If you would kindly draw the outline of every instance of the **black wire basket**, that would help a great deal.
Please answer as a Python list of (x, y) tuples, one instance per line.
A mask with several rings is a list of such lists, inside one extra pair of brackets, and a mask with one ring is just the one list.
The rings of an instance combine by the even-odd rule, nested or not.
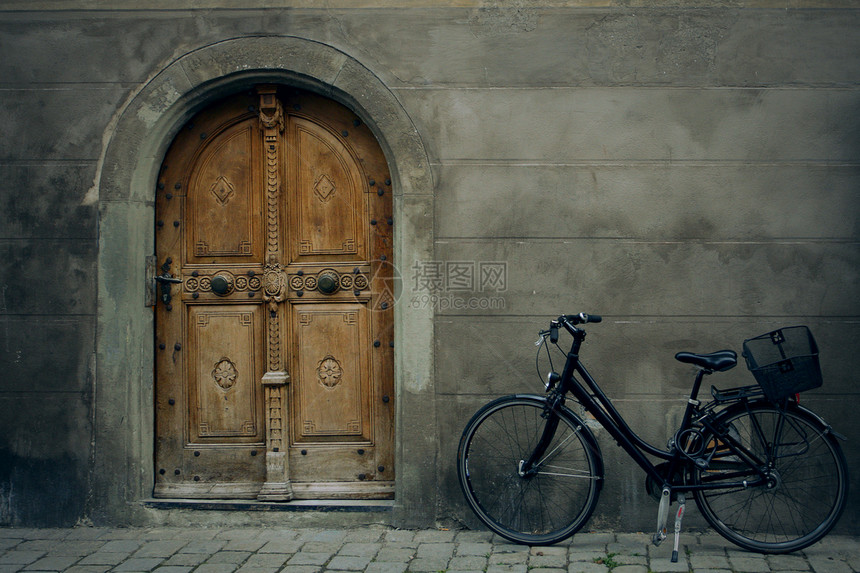
[(808, 327), (804, 326), (792, 326), (773, 331), (744, 341), (743, 346), (743, 354), (749, 369), (769, 400), (777, 402), (795, 394), (822, 386), (823, 382), (819, 359), (818, 347)]

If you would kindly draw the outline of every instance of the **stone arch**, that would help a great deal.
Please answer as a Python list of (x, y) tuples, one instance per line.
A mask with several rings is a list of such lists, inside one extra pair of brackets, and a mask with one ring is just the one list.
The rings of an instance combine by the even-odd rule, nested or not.
[[(194, 113), (216, 98), (259, 83), (278, 83), (312, 90), (348, 106), (374, 131), (389, 164), (394, 191), (395, 259), (405, 269), (415, 261), (433, 259), (433, 185), (425, 148), (413, 123), (397, 99), (373, 72), (348, 55), (322, 43), (289, 36), (264, 36), (229, 39), (197, 49), (174, 59), (131, 95), (108, 127), (96, 182), (89, 198), (99, 203), (98, 305), (96, 350), (94, 467), (88, 512), (93, 521), (108, 523), (145, 523), (154, 517), (135, 502), (150, 497), (152, 485), (153, 413), (153, 314), (145, 304), (147, 293), (146, 258), (154, 253), (154, 202), (157, 172), (167, 148), (178, 130)], [(433, 317), (431, 309), (411, 309), (403, 304), (395, 306), (395, 379), (397, 407), (397, 465), (408, 470), (399, 473), (392, 521), (401, 525), (432, 524), (434, 501), (426, 497), (436, 489), (432, 484), (435, 453), (435, 437), (433, 402)]]

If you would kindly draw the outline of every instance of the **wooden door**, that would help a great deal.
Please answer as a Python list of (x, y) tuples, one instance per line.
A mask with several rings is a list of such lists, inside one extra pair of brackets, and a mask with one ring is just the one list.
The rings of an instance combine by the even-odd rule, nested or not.
[(305, 91), (260, 85), (254, 90), (225, 99), (195, 116), (176, 137), (167, 154), (158, 179), (156, 241), (158, 285), (156, 311), (156, 484), (156, 497), (293, 499), (393, 497), (394, 479), (393, 311), (392, 220), (391, 184), (383, 154), (367, 126), (346, 107)]

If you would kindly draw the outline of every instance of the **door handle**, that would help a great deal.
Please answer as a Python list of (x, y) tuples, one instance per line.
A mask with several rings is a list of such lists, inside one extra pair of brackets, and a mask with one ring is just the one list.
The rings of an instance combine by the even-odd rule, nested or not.
[(155, 281), (161, 284), (162, 297), (162, 301), (166, 304), (170, 303), (171, 299), (171, 284), (177, 284), (183, 281), (179, 278), (174, 277), (165, 272), (164, 274), (155, 276)]
[(171, 275), (165, 274), (166, 275), (155, 276), (155, 280), (163, 284), (166, 283), (180, 283), (183, 281), (179, 278), (173, 277)]

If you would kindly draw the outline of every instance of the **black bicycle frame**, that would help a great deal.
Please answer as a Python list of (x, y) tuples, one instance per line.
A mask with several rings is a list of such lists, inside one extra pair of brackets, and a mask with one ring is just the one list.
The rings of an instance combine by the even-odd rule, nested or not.
[[(721, 440), (749, 466), (749, 470), (757, 476), (755, 480), (728, 483), (724, 481), (713, 485), (675, 484), (668, 483), (665, 477), (647, 457), (645, 453), (670, 462), (669, 476), (673, 475), (675, 469), (688, 462), (677, 444), (669, 451), (662, 450), (641, 439), (629, 426), (579, 359), (579, 351), (586, 333), (567, 323), (563, 324), (574, 339), (559, 382), (558, 392), (563, 396), (569, 391), (642, 469), (658, 483), (675, 491), (707, 490), (754, 486), (765, 482), (766, 476), (760, 468), (765, 464), (745, 447), (728, 436), (721, 435)], [(705, 371), (699, 370), (680, 426), (679, 433), (692, 427), (692, 419), (698, 405), (697, 397)], [(719, 435), (719, 431), (705, 421), (705, 427)], [(578, 374), (587, 386), (587, 390), (574, 376)], [(533, 455), (529, 462), (536, 463), (537, 457)], [(541, 443), (548, 443), (549, 439), (542, 439)], [(555, 433), (553, 427), (549, 438)]]

